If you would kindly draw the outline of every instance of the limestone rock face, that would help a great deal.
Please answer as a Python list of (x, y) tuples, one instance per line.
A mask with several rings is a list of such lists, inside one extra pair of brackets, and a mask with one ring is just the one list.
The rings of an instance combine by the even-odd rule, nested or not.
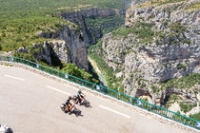
[(38, 56), (39, 57), (44, 59), (50, 64), (52, 64), (52, 60), (51, 57), (58, 58), (61, 62), (68, 63), (75, 63), (80, 68), (84, 68), (87, 72), (89, 68), (89, 66), (87, 56), (87, 49), (88, 47), (96, 42), (96, 39), (102, 36), (98, 28), (93, 30), (93, 36), (92, 33), (87, 28), (87, 26), (85, 22), (85, 18), (110, 17), (108, 16), (119, 15), (125, 14), (124, 13), (124, 11), (115, 9), (105, 9), (91, 8), (93, 9), (82, 10), (74, 12), (67, 13), (63, 13), (62, 16), (66, 21), (70, 21), (72, 23), (76, 24), (79, 28), (75, 29), (69, 25), (65, 25), (60, 29), (62, 30), (54, 32), (48, 33), (47, 33), (40, 31), (36, 34), (39, 36), (51, 39), (54, 39), (45, 43), (40, 45), (42, 50)]
[[(80, 26), (81, 28), (81, 32), (84, 39), (84, 41), (86, 45), (86, 47), (88, 47), (92, 44), (95, 44), (97, 40), (98, 39), (102, 37), (101, 28), (101, 26), (95, 27), (94, 28), (89, 30), (86, 24), (85, 19), (89, 18), (94, 19), (99, 17), (104, 18), (108, 18), (112, 16), (118, 15), (119, 16), (125, 16), (125, 12), (124, 10), (116, 9), (106, 9), (92, 8), (90, 9), (81, 10), (77, 11), (68, 13), (63, 13), (62, 16), (63, 18), (76, 24)], [(112, 25), (110, 26), (111, 28), (112, 26)], [(113, 24), (114, 26), (114, 23), (112, 23)]]
[(59, 58), (62, 62), (68, 63), (72, 62), (70, 56), (69, 52), (70, 54), (70, 52), (65, 41), (63, 40), (53, 40), (51, 43), (51, 45), (53, 49), (53, 50), (55, 53)]
[[(65, 43), (62, 43), (61, 51), (58, 52), (60, 52), (60, 56), (59, 57), (63, 56), (69, 58), (61, 58), (61, 60), (67, 59), (66, 61), (67, 63), (67, 60), (72, 62), (76, 64), (81, 68), (88, 70), (88, 61), (87, 56), (86, 43), (83, 38), (82, 40), (80, 37), (81, 36), (81, 32), (76, 32), (68, 27), (66, 26), (64, 26), (62, 30), (59, 33), (59, 39), (64, 40)], [(54, 47), (54, 52), (56, 49), (56, 47)]]
[[(81, 32), (82, 31), (76, 31), (73, 29), (69, 28), (69, 26), (65, 25), (64, 25), (61, 30), (54, 33), (48, 33), (42, 32), (41, 31), (40, 36), (47, 38), (51, 38), (49, 40), (42, 43), (37, 44), (33, 44), (33, 49), (38, 49), (37, 52), (34, 53), (34, 57), (39, 61), (43, 60), (47, 63), (51, 65), (56, 65), (52, 63), (56, 63), (54, 62), (55, 60), (57, 64), (59, 62), (68, 63), (74, 63), (80, 68), (82, 68), (86, 70), (87, 72), (88, 68), (88, 63), (87, 54), (86, 43), (83, 38), (79, 37), (82, 35)], [(24, 51), (21, 47), (18, 51)]]
[[(161, 93), (153, 94), (152, 85), (162, 82), (166, 81), (173, 78), (179, 78), (188, 75), (192, 73), (200, 73), (200, 10), (190, 10), (189, 7), (193, 4), (200, 2), (197, 0), (188, 0), (190, 1), (178, 2), (180, 3), (167, 4), (159, 6), (147, 6), (139, 8), (131, 7), (127, 10), (126, 15), (126, 20), (125, 25), (127, 29), (131, 28), (134, 30), (127, 35), (123, 36), (119, 35), (115, 36), (111, 33), (104, 36), (102, 40), (102, 49), (104, 50), (99, 53), (103, 58), (107, 64), (115, 70), (121, 70), (122, 75), (123, 79), (122, 83), (124, 86), (126, 94), (127, 93), (135, 96), (137, 93), (137, 89), (141, 89), (146, 90), (151, 93), (152, 97), (161, 97)], [(135, 27), (138, 23), (142, 24), (151, 25), (150, 29), (154, 34), (150, 38), (140, 37), (134, 32)], [(180, 91), (178, 89), (173, 91), (175, 92)], [(146, 41), (145, 39), (150, 39), (150, 41)], [(191, 95), (194, 97), (192, 93)]]

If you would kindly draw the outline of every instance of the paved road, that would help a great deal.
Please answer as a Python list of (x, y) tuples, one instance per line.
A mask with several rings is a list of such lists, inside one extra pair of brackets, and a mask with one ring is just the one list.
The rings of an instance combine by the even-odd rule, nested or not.
[(34, 73), (28, 70), (21, 68), (17, 67), (3, 66), (0, 65), (0, 123), (8, 124), (14, 131), (14, 133), (71, 133), (69, 132), (78, 133), (167, 133), (171, 132), (178, 133), (186, 133), (189, 131), (175, 126), (173, 126), (170, 124), (163, 123), (157, 120), (151, 116), (147, 116), (146, 114), (137, 112), (134, 107), (126, 106), (108, 98), (104, 98), (95, 93), (85, 90), (86, 98), (92, 103), (92, 108), (88, 108), (77, 106), (82, 111), (83, 117), (77, 117), (74, 115), (69, 115), (62, 112), (60, 108), (61, 103), (65, 101), (69, 95), (74, 95), (79, 88), (75, 86), (65, 82), (61, 82), (57, 80), (52, 79), (37, 73)]

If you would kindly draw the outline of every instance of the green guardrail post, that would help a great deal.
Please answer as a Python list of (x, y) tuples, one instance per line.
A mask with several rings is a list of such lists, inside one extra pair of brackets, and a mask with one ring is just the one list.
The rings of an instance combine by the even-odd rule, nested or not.
[(96, 90), (99, 91), (101, 90), (101, 87), (100, 86), (96, 84)]
[(120, 100), (120, 96), (121, 96), (120, 92), (117, 91), (117, 99)]
[(10, 57), (10, 61), (13, 62), (14, 62), (14, 58), (12, 57)]

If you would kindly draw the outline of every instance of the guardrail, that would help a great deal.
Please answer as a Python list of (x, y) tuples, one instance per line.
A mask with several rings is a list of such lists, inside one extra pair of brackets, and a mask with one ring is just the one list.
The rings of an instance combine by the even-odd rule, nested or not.
[(77, 83), (78, 84), (99, 92), (125, 102), (132, 105), (137, 106), (141, 108), (159, 115), (185, 125), (196, 129), (199, 130), (200, 130), (200, 122), (196, 120), (186, 116), (180, 114), (169, 110), (163, 107), (158, 106), (147, 102), (142, 100), (125, 94), (121, 92), (119, 92), (113, 89), (108, 88), (104, 86), (87, 81), (73, 76), (59, 71), (46, 66), (41, 65), (27, 60), (21, 58), (4, 56), (0, 56), (0, 61), (3, 61), (21, 63), (27, 65), (42, 71), (46, 72), (50, 74), (66, 80)]

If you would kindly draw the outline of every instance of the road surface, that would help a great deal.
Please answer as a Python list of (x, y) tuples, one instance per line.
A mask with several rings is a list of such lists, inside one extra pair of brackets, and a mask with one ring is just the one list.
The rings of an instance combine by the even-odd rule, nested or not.
[(68, 97), (70, 95), (75, 95), (80, 88), (70, 83), (53, 79), (35, 72), (19, 67), (0, 65), (0, 124), (8, 124), (14, 131), (14, 133), (71, 133), (69, 132), (77, 133), (171, 133), (187, 133), (192, 131), (171, 124), (160, 121), (153, 116), (142, 113), (136, 107), (128, 106), (119, 103), (119, 102), (112, 99), (103, 97), (96, 93), (87, 90), (83, 90), (86, 96), (86, 99), (91, 102), (92, 108), (87, 108), (77, 105), (76, 107), (82, 111), (83, 117), (76, 117), (74, 114), (70, 115), (61, 111), (60, 106)]

